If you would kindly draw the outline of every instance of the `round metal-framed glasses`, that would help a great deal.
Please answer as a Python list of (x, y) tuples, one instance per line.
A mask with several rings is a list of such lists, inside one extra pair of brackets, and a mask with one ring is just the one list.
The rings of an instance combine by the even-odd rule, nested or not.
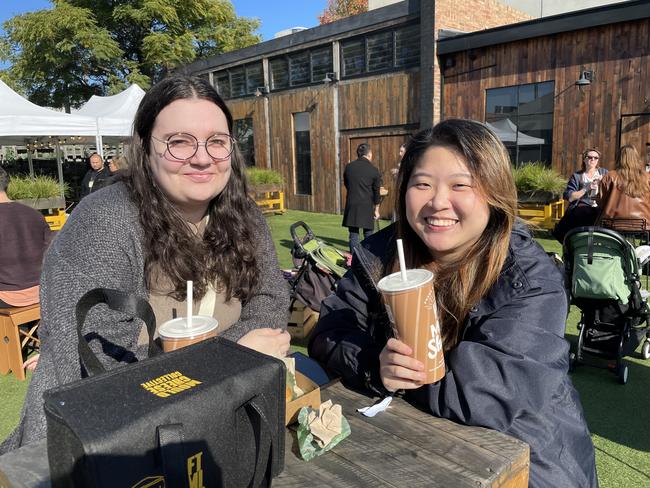
[(152, 135), (152, 139), (166, 144), (169, 155), (175, 159), (181, 161), (185, 161), (191, 159), (197, 152), (200, 145), (204, 145), (207, 153), (212, 159), (220, 161), (230, 157), (234, 149), (235, 140), (231, 135), (218, 133), (211, 136), (205, 141), (199, 141), (194, 135), (187, 133), (178, 133), (170, 136), (165, 140), (156, 137)]

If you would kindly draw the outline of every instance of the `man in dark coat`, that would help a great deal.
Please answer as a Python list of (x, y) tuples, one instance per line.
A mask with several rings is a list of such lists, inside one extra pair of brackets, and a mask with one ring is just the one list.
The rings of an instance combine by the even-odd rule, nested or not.
[(105, 167), (102, 157), (98, 153), (94, 153), (89, 157), (90, 168), (82, 180), (80, 197), (82, 198), (86, 196), (102, 186), (97, 184), (103, 180), (109, 178), (111, 174), (108, 168)]
[(360, 229), (363, 229), (364, 239), (370, 236), (374, 231), (374, 221), (379, 218), (379, 212), (381, 176), (377, 168), (371, 164), (372, 150), (368, 144), (364, 143), (358, 146), (357, 153), (358, 159), (349, 163), (346, 167), (344, 173), (344, 182), (347, 192), (346, 203), (344, 212), (343, 225), (349, 229), (351, 251), (360, 243)]

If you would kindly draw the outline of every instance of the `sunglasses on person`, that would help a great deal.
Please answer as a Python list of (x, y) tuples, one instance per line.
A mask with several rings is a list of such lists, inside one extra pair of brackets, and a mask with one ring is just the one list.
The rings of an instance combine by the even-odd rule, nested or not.
[(198, 151), (200, 145), (204, 145), (207, 153), (213, 159), (217, 161), (222, 161), (228, 159), (231, 155), (234, 149), (235, 139), (228, 134), (217, 133), (211, 136), (205, 141), (199, 141), (194, 135), (187, 133), (178, 133), (170, 136), (166, 139), (160, 139), (152, 135), (151, 138), (159, 142), (166, 143), (167, 151), (171, 157), (179, 161), (186, 161), (192, 158)]
[(586, 157), (585, 155), (585, 159), (592, 160), (599, 160), (599, 156), (591, 156), (587, 155)]

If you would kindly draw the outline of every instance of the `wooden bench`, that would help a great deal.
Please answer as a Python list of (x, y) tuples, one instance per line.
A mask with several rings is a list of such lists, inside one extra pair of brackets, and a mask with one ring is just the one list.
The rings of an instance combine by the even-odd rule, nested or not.
[(36, 334), (40, 319), (40, 304), (35, 304), (23, 307), (0, 308), (0, 374), (7, 375), (11, 370), (19, 380), (25, 380), (23, 350), (38, 349), (40, 342)]

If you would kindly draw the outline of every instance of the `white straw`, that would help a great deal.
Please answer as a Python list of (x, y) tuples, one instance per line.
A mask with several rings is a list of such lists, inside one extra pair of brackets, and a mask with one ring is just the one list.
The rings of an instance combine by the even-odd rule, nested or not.
[(399, 263), (400, 267), (401, 277), (403, 281), (407, 281), (407, 276), (405, 260), (404, 254), (403, 243), (402, 239), (397, 239), (397, 246)]
[(187, 282), (187, 316), (186, 325), (187, 329), (192, 328), (193, 304), (193, 281), (189, 280)]

